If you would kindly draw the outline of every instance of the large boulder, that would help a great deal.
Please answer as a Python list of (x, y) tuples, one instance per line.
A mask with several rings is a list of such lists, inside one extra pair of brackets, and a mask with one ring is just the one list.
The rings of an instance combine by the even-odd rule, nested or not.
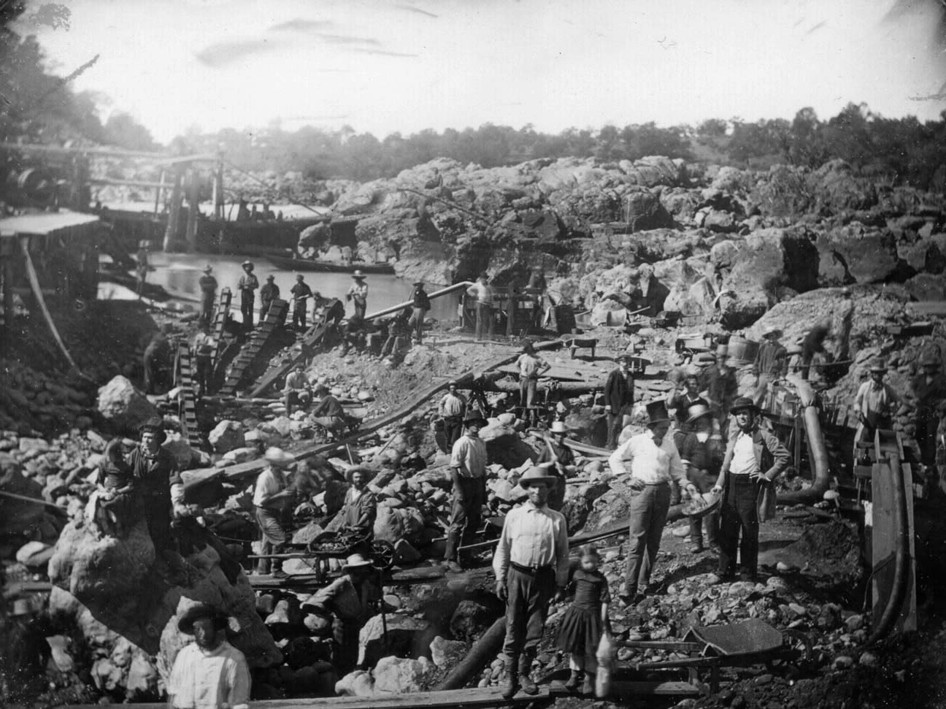
[(373, 671), (375, 693), (409, 694), (424, 691), (427, 687), (427, 680), (436, 668), (425, 656), (415, 659), (389, 656), (381, 659), (375, 667)]
[(237, 421), (227, 420), (222, 420), (208, 433), (208, 439), (215, 452), (219, 454), (223, 454), (235, 449), (245, 447), (246, 445), (243, 424)]
[(660, 200), (658, 193), (645, 188), (641, 188), (627, 193), (624, 197), (624, 219), (632, 231), (640, 231), (674, 226), (673, 218), (666, 210)]
[(895, 238), (890, 232), (866, 227), (859, 223), (853, 223), (818, 235), (816, 242), (819, 258), (819, 283), (823, 286), (847, 285), (854, 283), (864, 284), (884, 282), (896, 272), (900, 262)]
[(98, 390), (97, 409), (104, 418), (108, 420), (118, 429), (126, 432), (137, 431), (138, 427), (151, 417), (158, 415), (158, 411), (148, 398), (133, 385), (131, 381), (120, 375), (115, 377)]
[(412, 543), (420, 543), (419, 535), (424, 527), (424, 519), (419, 510), (413, 507), (394, 508), (384, 505), (379, 505), (373, 531), (376, 539), (388, 541), (394, 543), (401, 539), (405, 539)]
[(474, 641), (493, 624), (495, 614), (488, 608), (479, 602), (469, 599), (465, 599), (459, 603), (450, 620), (449, 628), (453, 637), (468, 641)]
[(404, 657), (420, 657), (429, 653), (429, 645), (438, 632), (428, 621), (401, 613), (387, 614), (386, 619), (379, 615), (370, 617), (359, 633), (359, 666), (375, 664), (379, 658), (392, 654)]

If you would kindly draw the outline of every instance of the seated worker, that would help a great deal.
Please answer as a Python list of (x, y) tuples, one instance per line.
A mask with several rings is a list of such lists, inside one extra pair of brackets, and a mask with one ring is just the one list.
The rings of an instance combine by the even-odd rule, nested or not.
[(353, 348), (361, 351), (366, 346), (368, 328), (365, 319), (358, 315), (354, 315), (346, 321), (343, 321), (341, 325), (342, 349), (342, 353), (346, 354)]
[(381, 350), (380, 355), (382, 358), (387, 356), (396, 354), (395, 347), (399, 338), (402, 344), (402, 348), (410, 343), (411, 331), (411, 323), (412, 311), (409, 306), (403, 310), (390, 321), (388, 325), (388, 336)]
[(339, 531), (350, 532), (355, 536), (366, 539), (363, 548), (356, 549), (366, 554), (370, 551), (370, 544), (373, 538), (373, 528), (377, 513), (377, 502), (375, 494), (366, 487), (373, 476), (373, 472), (367, 468), (356, 466), (346, 471), (346, 478), (350, 485), (345, 497), (343, 505), (336, 518)]
[(298, 404), (303, 410), (307, 409), (311, 401), (311, 395), (309, 391), (310, 382), (305, 372), (305, 366), (304, 362), (300, 362), (292, 372), (287, 376), (284, 391), (284, 398), (287, 416), (291, 415), (293, 411), (293, 406)]
[(99, 476), (100, 490), (96, 491), (90, 501), (91, 516), (103, 534), (123, 539), (141, 514), (141, 500), (135, 489), (135, 478), (131, 467), (125, 460), (121, 438), (113, 438), (106, 446), (103, 455), (104, 459)]
[(333, 436), (338, 437), (344, 430), (348, 424), (349, 418), (347, 414), (337, 398), (332, 395), (324, 384), (317, 384), (313, 391), (314, 397), (319, 400), (310, 413), (315, 422), (327, 429)]

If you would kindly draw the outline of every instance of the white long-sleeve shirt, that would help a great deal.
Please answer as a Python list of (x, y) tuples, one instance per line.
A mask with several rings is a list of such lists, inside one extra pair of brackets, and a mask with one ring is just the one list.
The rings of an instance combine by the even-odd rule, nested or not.
[(248, 706), (251, 684), (248, 667), (243, 653), (224, 640), (218, 647), (211, 651), (204, 650), (195, 643), (186, 646), (177, 654), (168, 684), (168, 693), (171, 697), (171, 706), (177, 709), (216, 709), (222, 707), (240, 709)]
[(563, 587), (567, 584), (569, 567), (567, 525), (563, 515), (547, 506), (537, 508), (530, 500), (522, 505), (511, 510), (505, 518), (502, 533), (493, 558), (493, 569), (498, 580), (505, 580), (510, 563), (532, 568), (551, 566), (555, 569), (557, 586)]
[(685, 478), (685, 469), (676, 446), (670, 435), (665, 435), (659, 447), (655, 444), (653, 433), (649, 431), (632, 437), (614, 451), (609, 458), (609, 466), (614, 475), (623, 475), (630, 471), (632, 477), (642, 481), (646, 484), (655, 484), (674, 481), (681, 484)]

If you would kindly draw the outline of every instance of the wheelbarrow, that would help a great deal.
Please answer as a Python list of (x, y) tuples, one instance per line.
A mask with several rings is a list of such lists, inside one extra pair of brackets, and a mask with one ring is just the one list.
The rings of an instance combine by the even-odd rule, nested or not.
[(364, 553), (374, 568), (380, 571), (386, 571), (394, 565), (395, 557), (394, 545), (385, 540), (373, 539), (368, 543), (368, 535), (348, 530), (324, 531), (307, 545), (307, 550), (310, 554), (318, 559), (343, 558), (355, 553)]
[(690, 628), (681, 641), (626, 641), (618, 643), (625, 647), (637, 649), (663, 650), (691, 656), (663, 661), (632, 663), (631, 668), (637, 671), (645, 671), (669, 669), (686, 669), (690, 674), (691, 682), (698, 681), (698, 670), (709, 670), (709, 689), (714, 693), (719, 691), (719, 672), (721, 667), (745, 667), (762, 664), (772, 670), (782, 667), (793, 667), (810, 659), (812, 641), (806, 633), (792, 629), (780, 631), (760, 619), (751, 619), (742, 622), (723, 625), (703, 627), (698, 626)]

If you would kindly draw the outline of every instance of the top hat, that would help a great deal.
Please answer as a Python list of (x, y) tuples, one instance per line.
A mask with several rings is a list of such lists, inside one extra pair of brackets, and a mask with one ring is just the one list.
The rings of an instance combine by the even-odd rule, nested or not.
[(749, 397), (741, 396), (735, 400), (730, 409), (731, 413), (735, 414), (742, 410), (748, 410), (757, 412), (758, 408), (754, 402)]
[(342, 571), (346, 571), (350, 569), (367, 567), (371, 566), (371, 562), (365, 559), (361, 553), (355, 553), (348, 556), (342, 568)]
[(728, 357), (728, 345), (723, 344), (719, 344), (716, 349), (716, 355), (718, 359), (722, 359)]
[(352, 277), (355, 279), (362, 279), (365, 277), (361, 270), (357, 269), (353, 272)]
[(251, 261), (247, 260), (241, 264), (241, 267), (245, 269), (248, 268), (252, 271), (255, 267), (254, 265)]
[(534, 483), (544, 483), (550, 487), (558, 482), (558, 478), (547, 474), (547, 469), (540, 466), (533, 466), (526, 471), (520, 478), (518, 482), (520, 487), (525, 488)]
[(264, 458), (270, 465), (278, 467), (286, 467), (296, 461), (295, 456), (294, 456), (277, 447), (269, 447), (265, 453)]
[(201, 618), (208, 618), (212, 619), (215, 628), (219, 630), (226, 629), (228, 622), (228, 616), (210, 605), (203, 603), (197, 603), (189, 608), (180, 619), (178, 623), (178, 629), (183, 633), (191, 635), (194, 633), (194, 625), (195, 621)]
[(712, 416), (713, 413), (709, 407), (703, 404), (698, 403), (691, 406), (687, 409), (688, 417), (686, 423), (691, 424), (703, 417)]
[(651, 426), (670, 421), (670, 417), (664, 401), (657, 399), (646, 404), (646, 408), (648, 416), (647, 426)]

